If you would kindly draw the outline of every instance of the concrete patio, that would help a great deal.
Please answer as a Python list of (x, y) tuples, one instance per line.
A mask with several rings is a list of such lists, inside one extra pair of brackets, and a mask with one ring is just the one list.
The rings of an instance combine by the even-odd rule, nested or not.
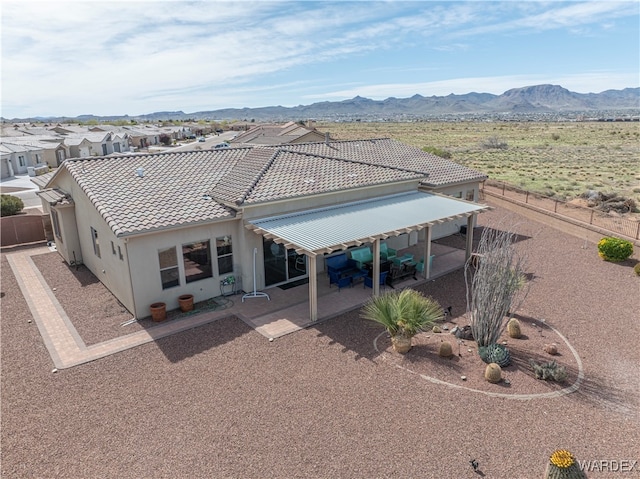
[[(329, 280), (325, 272), (318, 274), (318, 321), (312, 323), (310, 316), (308, 283), (286, 289), (275, 287), (263, 291), (269, 296), (243, 297), (243, 292), (215, 299), (220, 307), (189, 313), (173, 315), (172, 319), (156, 324), (148, 328), (95, 344), (87, 346), (30, 257), (51, 252), (48, 247), (40, 247), (6, 255), (56, 368), (63, 369), (88, 362), (212, 322), (230, 316), (236, 316), (262, 335), (271, 340), (292, 333), (360, 307), (371, 297), (373, 290), (364, 286), (362, 282), (346, 288), (330, 287)], [(409, 278), (394, 284), (392, 288), (401, 289), (421, 284), (464, 267), (465, 251), (441, 244), (432, 243), (432, 252), (435, 256), (432, 267), (431, 277), (428, 281), (418, 273), (416, 280)], [(424, 243), (419, 243), (401, 253), (414, 253), (416, 258), (420, 258), (420, 252), (424, 251)]]

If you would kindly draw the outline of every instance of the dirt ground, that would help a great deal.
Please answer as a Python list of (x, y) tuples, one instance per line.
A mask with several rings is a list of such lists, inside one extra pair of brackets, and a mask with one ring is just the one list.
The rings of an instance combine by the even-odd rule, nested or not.
[[(557, 448), (569, 449), (581, 460), (637, 460), (640, 447), (639, 415), (640, 381), (637, 369), (640, 359), (637, 345), (640, 278), (633, 275), (634, 260), (616, 264), (599, 260), (595, 245), (498, 208), (479, 217), (481, 225), (512, 224), (529, 256), (532, 290), (517, 315), (523, 325), (523, 339), (505, 338), (515, 360), (503, 373), (510, 382), (492, 385), (481, 379), (484, 368), (471, 341), (458, 345), (449, 332), (420, 334), (405, 357), (391, 352), (388, 338), (378, 325), (360, 319), (358, 310), (270, 342), (234, 316), (77, 367), (51, 373), (52, 363), (3, 252), (2, 257), (1, 341), (2, 477), (131, 478), (221, 477), (478, 478), (469, 461), (477, 459), (483, 478), (541, 478), (549, 455)], [(118, 332), (99, 324), (101, 316), (112, 315), (114, 325), (130, 316), (103, 294), (101, 283), (69, 270), (56, 278), (56, 295), (88, 345)], [(466, 323), (464, 280), (460, 271), (421, 286), (421, 291), (453, 309), (446, 327)], [(570, 376), (564, 386), (534, 379), (527, 366), (528, 358), (546, 359), (542, 345), (555, 341), (561, 354), (554, 358), (566, 366)], [(45, 278), (60, 268), (55, 254), (34, 258)], [(454, 358), (440, 359), (435, 351), (442, 340), (453, 340)], [(621, 473), (591, 472), (589, 478), (620, 477)], [(558, 391), (578, 382), (577, 391), (562, 395)], [(640, 465), (636, 469), (623, 477), (640, 477)]]

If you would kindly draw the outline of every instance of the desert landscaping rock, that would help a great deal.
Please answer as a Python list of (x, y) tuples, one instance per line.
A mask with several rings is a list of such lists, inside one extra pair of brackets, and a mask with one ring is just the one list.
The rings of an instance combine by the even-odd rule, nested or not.
[[(567, 448), (584, 461), (615, 458), (638, 459), (640, 382), (637, 372), (640, 351), (630, 338), (639, 337), (637, 280), (627, 273), (636, 260), (613, 264), (599, 260), (595, 245), (498, 208), (479, 217), (480, 225), (490, 225), (508, 216), (516, 224), (520, 247), (528, 248), (533, 286), (521, 310), (516, 312), (526, 338), (508, 343), (514, 363), (503, 371), (511, 383), (490, 384), (483, 380), (484, 367), (471, 343), (451, 359), (437, 358), (436, 336), (420, 334), (406, 357), (391, 353), (388, 337), (379, 336), (379, 352), (372, 346), (382, 329), (361, 319), (357, 310), (270, 342), (233, 316), (95, 361), (51, 374), (51, 359), (37, 328), (27, 322), (32, 317), (7, 261), (8, 250), (2, 253), (1, 347), (2, 457), (0, 476), (15, 479), (41, 477), (92, 478), (265, 478), (385, 478), (477, 478), (468, 461), (475, 459), (486, 478), (541, 478), (550, 454), (557, 448)], [(104, 287), (90, 278), (81, 286), (73, 286), (60, 271), (56, 256), (33, 258), (45, 278), (56, 277), (56, 295), (86, 344), (95, 344), (135, 330), (139, 325), (119, 326), (131, 317), (104, 295)], [(443, 305), (452, 305), (455, 316), (446, 318), (452, 326), (466, 326), (464, 276), (458, 271), (419, 287)], [(550, 360), (542, 348), (553, 341), (562, 346), (557, 362), (566, 366), (569, 377), (564, 386), (534, 379), (525, 359)], [(438, 460), (445, 444), (448, 452), (446, 461)], [(517, 401), (502, 397), (507, 394), (524, 396)], [(568, 347), (555, 331), (570, 338)], [(598, 477), (619, 477), (601, 472)], [(464, 238), (449, 238), (464, 244)]]

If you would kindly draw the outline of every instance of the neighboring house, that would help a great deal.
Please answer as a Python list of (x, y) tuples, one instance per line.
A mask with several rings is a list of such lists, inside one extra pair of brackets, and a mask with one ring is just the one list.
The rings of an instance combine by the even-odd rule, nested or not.
[(35, 175), (33, 168), (41, 168), (47, 165), (43, 162), (44, 154), (42, 148), (35, 146), (7, 142), (3, 140), (0, 144), (0, 177), (3, 178), (13, 177), (17, 174), (25, 174), (29, 173)]
[(324, 257), (351, 247), (369, 243), (375, 255), (384, 239), (390, 248), (401, 249), (425, 239), (427, 258), (432, 240), (458, 232), (462, 226), (471, 227), (476, 215), (487, 207), (464, 199), (475, 200), (486, 175), (390, 139), (331, 142), (86, 158), (65, 161), (40, 193), (44, 209), (51, 217), (57, 250), (69, 264), (84, 263), (136, 317), (149, 316), (149, 305), (162, 300), (170, 310), (178, 307), (178, 296), (192, 293), (198, 302), (222, 294), (222, 280), (233, 274), (250, 292), (253, 282), (262, 289), (309, 277), (310, 317), (317, 320), (317, 273), (324, 270)]
[(319, 132), (313, 128), (308, 128), (292, 121), (282, 125), (258, 125), (236, 136), (231, 142), (235, 144), (266, 145), (289, 144), (316, 142), (325, 141), (325, 134)]
[(129, 140), (128, 133), (96, 132), (87, 132), (80, 134), (74, 133), (64, 137), (64, 144), (68, 147), (71, 158), (81, 158), (91, 156), (103, 156), (115, 153), (124, 153), (129, 152)]
[(161, 129), (153, 126), (133, 126), (132, 127), (126, 126), (124, 128), (127, 132), (132, 146), (138, 149), (144, 149), (154, 145), (160, 144), (160, 136), (162, 133)]
[(39, 148), (42, 150), (42, 155), (41, 162), (45, 163), (52, 168), (57, 168), (64, 160), (70, 156), (68, 147), (64, 144), (63, 139), (50, 136), (29, 136), (14, 137), (5, 140), (18, 145), (24, 145)]

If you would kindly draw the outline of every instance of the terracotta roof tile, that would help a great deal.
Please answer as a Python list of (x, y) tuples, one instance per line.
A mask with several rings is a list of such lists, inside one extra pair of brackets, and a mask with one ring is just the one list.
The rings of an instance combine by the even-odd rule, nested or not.
[[(158, 154), (110, 156), (65, 161), (59, 170), (68, 170), (115, 233), (122, 236), (235, 217), (238, 206), (346, 190), (401, 181), (415, 180), (434, 186), (485, 179), (483, 174), (390, 139), (314, 143), (162, 153)], [(55, 186), (59, 171), (46, 187)], [(140, 167), (144, 172), (142, 177), (136, 173)]]

